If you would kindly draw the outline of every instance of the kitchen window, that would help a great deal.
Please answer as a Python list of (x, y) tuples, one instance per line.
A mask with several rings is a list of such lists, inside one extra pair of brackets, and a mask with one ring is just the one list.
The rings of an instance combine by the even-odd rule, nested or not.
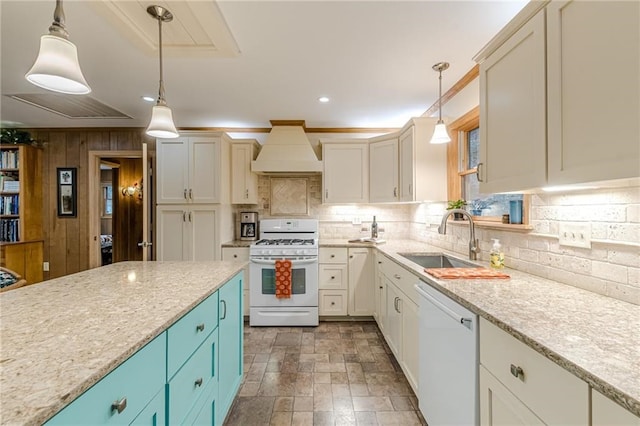
[[(484, 221), (501, 222), (503, 214), (509, 214), (510, 201), (517, 200), (523, 201), (523, 223), (527, 224), (528, 197), (521, 194), (481, 194), (477, 177), (477, 166), (479, 159), (479, 108), (478, 106), (449, 125), (452, 141), (448, 149), (449, 178), (448, 176), (449, 189), (448, 196), (449, 200), (465, 199), (467, 203), (466, 209), (478, 220)], [(454, 170), (452, 165), (458, 166)]]

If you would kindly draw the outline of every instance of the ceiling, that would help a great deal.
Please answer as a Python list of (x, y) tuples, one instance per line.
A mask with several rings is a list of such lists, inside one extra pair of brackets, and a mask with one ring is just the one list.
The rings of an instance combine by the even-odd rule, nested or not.
[[(47, 33), (52, 20), (55, 1), (1, 0), (1, 79), (0, 118), (4, 127), (146, 127), (153, 105), (140, 99), (143, 95), (158, 96), (157, 23), (143, 11), (150, 4), (164, 5), (175, 14), (174, 21), (163, 25), (165, 96), (178, 128), (247, 128), (270, 127), (270, 119), (305, 120), (308, 127), (347, 128), (401, 127), (410, 117), (420, 115), (437, 100), (438, 74), (430, 67), (440, 61), (450, 62), (450, 68), (443, 73), (443, 92), (449, 88), (475, 65), (471, 58), (526, 4), (525, 0), (501, 1), (254, 1), (143, 1), (137, 0), (65, 1), (64, 8), (70, 40), (76, 44), (83, 73), (93, 91), (89, 96), (130, 118), (71, 119), (21, 102), (6, 95), (50, 93), (28, 83), (24, 77), (37, 56), (40, 36)], [(320, 96), (330, 97), (329, 103), (317, 102)]]

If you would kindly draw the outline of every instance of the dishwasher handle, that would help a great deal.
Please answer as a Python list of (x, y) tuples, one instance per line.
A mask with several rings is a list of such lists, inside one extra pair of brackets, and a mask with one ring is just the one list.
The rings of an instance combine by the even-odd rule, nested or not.
[(471, 324), (473, 323), (473, 319), (471, 318), (462, 317), (462, 316), (453, 311), (423, 290), (418, 284), (413, 285), (420, 295), (430, 302), (444, 313), (458, 322), (467, 328), (471, 330)]

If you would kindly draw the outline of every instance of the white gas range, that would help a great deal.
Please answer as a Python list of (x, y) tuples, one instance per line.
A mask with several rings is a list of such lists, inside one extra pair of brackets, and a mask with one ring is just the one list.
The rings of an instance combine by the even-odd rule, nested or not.
[[(260, 223), (260, 240), (250, 246), (250, 326), (318, 326), (318, 221), (314, 219), (262, 219)], [(277, 298), (275, 294), (275, 260), (288, 259), (292, 262), (291, 298)]]

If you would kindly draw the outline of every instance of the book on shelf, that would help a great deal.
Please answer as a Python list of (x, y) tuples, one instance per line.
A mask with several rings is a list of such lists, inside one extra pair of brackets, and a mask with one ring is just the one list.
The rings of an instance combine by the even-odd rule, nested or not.
[(19, 192), (20, 188), (20, 182), (17, 180), (3, 180), (2, 185), (2, 191), (5, 192)]
[(0, 168), (9, 169), (15, 169), (19, 168), (19, 150), (2, 150), (0, 157)]
[(19, 228), (19, 219), (0, 219), (0, 241), (5, 242), (16, 242), (20, 241)]

